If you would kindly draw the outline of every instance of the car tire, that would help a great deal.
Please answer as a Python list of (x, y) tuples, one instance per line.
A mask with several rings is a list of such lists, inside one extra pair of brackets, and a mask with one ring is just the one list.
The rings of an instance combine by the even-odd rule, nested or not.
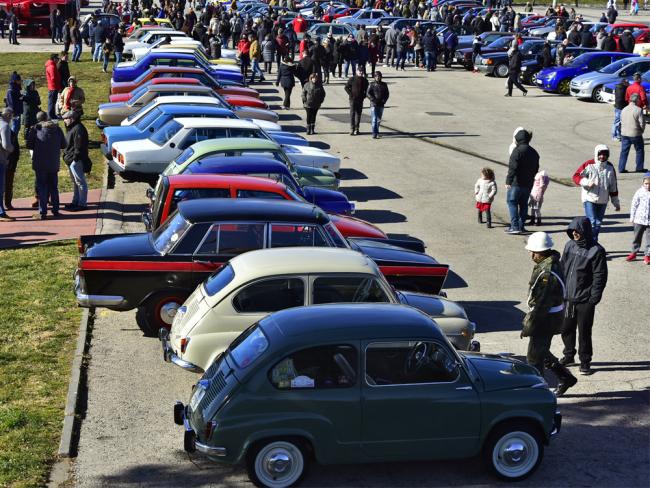
[(508, 73), (509, 69), (507, 64), (503, 63), (501, 63), (494, 68), (494, 75), (499, 78), (504, 78), (508, 76)]
[(540, 466), (543, 457), (544, 449), (539, 432), (532, 424), (520, 421), (513, 421), (499, 426), (490, 434), (483, 448), (483, 455), (484, 461), (493, 473), (499, 478), (506, 481), (518, 481), (527, 478)]
[(146, 299), (137, 310), (136, 315), (136, 322), (146, 337), (158, 337), (161, 328), (165, 328), (170, 329), (175, 313), (188, 297), (190, 293), (180, 290), (172, 290), (155, 293)]
[(283, 488), (298, 485), (306, 474), (308, 463), (307, 452), (302, 442), (292, 438), (276, 439), (261, 441), (255, 444), (248, 450), (246, 458), (246, 466), (249, 478), (255, 486), (266, 488)]
[(604, 103), (603, 94), (603, 90), (604, 86), (600, 85), (595, 88), (592, 92), (592, 101), (595, 102), (600, 103)]
[(568, 79), (564, 79), (559, 82), (558, 87), (558, 93), (562, 95), (569, 95), (570, 91), (570, 80)]
[(539, 71), (537, 71), (530, 74), (530, 84), (534, 86), (538, 85), (537, 84), (537, 78)]

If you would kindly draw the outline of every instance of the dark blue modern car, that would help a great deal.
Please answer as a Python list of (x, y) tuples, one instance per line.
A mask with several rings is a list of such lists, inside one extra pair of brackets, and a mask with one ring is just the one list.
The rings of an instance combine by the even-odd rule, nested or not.
[(352, 214), (355, 207), (344, 194), (338, 191), (308, 186), (301, 186), (292, 172), (286, 165), (273, 159), (256, 156), (241, 156), (227, 157), (220, 156), (216, 157), (210, 157), (191, 163), (181, 174), (225, 174), (259, 176), (282, 182), (288, 189), (301, 197), (305, 200), (318, 206), (329, 213)]
[[(190, 117), (229, 118), (236, 119), (240, 118), (233, 111), (226, 108), (208, 106), (176, 105), (160, 105), (151, 110), (134, 124), (127, 126), (118, 126), (106, 127), (103, 132), (102, 152), (109, 158), (113, 143), (121, 141), (143, 139), (155, 132), (172, 118)], [(267, 130), (268, 134), (278, 143), (284, 145), (291, 145), (306, 146), (310, 143), (303, 137), (295, 133), (284, 131), (273, 131)]]
[[(525, 60), (522, 64), (520, 79), (522, 83), (536, 85), (537, 76), (542, 67), (541, 52), (533, 59)], [(600, 52), (595, 48), (577, 47), (571, 46), (566, 48), (566, 55), (572, 58), (578, 57), (580, 55), (589, 52)], [(552, 47), (551, 54), (554, 64), (556, 57), (556, 47)]]
[(221, 69), (216, 66), (211, 64), (196, 54), (190, 53), (159, 52), (151, 51), (137, 61), (122, 63), (113, 69), (113, 80), (116, 82), (131, 81), (135, 79), (151, 66), (159, 65), (170, 66), (196, 67), (201, 68), (207, 73), (211, 75), (215, 75), (219, 82), (228, 81), (244, 85), (243, 75), (240, 72), (228, 69)]
[(570, 91), (570, 82), (574, 77), (603, 68), (608, 65), (620, 59), (627, 57), (639, 56), (635, 54), (616, 52), (610, 52), (596, 51), (582, 54), (564, 65), (544, 69), (539, 72), (537, 76), (536, 83), (538, 87), (545, 91), (552, 92), (556, 92), (563, 95), (569, 95)]

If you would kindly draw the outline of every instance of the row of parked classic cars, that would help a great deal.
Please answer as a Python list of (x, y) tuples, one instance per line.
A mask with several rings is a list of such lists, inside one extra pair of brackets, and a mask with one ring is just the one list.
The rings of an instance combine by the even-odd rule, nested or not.
[[(516, 359), (479, 352), (475, 326), (461, 306), (447, 298), (443, 289), (450, 267), (429, 256), (422, 240), (392, 238), (374, 225), (354, 217), (355, 207), (339, 189), (341, 177), (340, 158), (313, 147), (301, 135), (283, 130), (278, 117), (254, 89), (244, 87), (233, 53), (224, 48), (221, 59), (209, 59), (202, 48), (178, 35), (173, 42), (133, 52), (134, 60), (116, 66), (111, 84), (111, 102), (99, 107), (97, 123), (103, 130), (102, 151), (112, 171), (125, 180), (147, 182), (150, 209), (142, 215), (146, 233), (82, 236), (78, 242), (80, 258), (74, 282), (78, 305), (124, 311), (136, 309), (136, 321), (146, 336), (159, 336), (164, 362), (201, 375), (188, 402), (174, 405), (174, 422), (184, 426), (184, 448), (190, 453), (199, 452), (221, 463), (245, 463), (250, 479), (259, 486), (284, 487), (299, 483), (311, 459), (324, 464), (482, 456), (490, 469), (503, 480), (522, 480), (540, 465), (545, 445), (560, 429), (562, 418), (553, 392), (535, 369)], [(139, 39), (159, 28), (149, 25), (133, 31), (132, 38)]]

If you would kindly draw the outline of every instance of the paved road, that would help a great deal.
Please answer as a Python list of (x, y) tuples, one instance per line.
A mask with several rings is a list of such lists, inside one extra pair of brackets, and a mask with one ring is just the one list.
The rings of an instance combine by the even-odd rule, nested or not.
[[(348, 137), (346, 98), (340, 80), (328, 86), (324, 109), (319, 113), (315, 144), (340, 155), (343, 161), (343, 190), (357, 202), (358, 216), (377, 223), (388, 232), (422, 237), (432, 255), (453, 267), (457, 287), (447, 290), (450, 298), (461, 301), (477, 324), (484, 351), (525, 354), (526, 342), (519, 339), (520, 322), (531, 263), (524, 249), (525, 237), (504, 235), (501, 227), (489, 230), (477, 224), (471, 189), (482, 165), (494, 167), (500, 186), (494, 210), (498, 224), (506, 221), (503, 184), (506, 168), (452, 149), (468, 149), (504, 163), (514, 127), (524, 125), (534, 129), (533, 144), (541, 154), (542, 164), (555, 177), (566, 178), (592, 154), (595, 143), (608, 142), (612, 108), (531, 91), (527, 98), (503, 99), (503, 82), (458, 70), (428, 74), (414, 70), (398, 73), (384, 68), (392, 92), (384, 123), (393, 129), (377, 142), (369, 138), (369, 124), (363, 124), (364, 136)], [(559, 403), (566, 419), (561, 437), (548, 448), (540, 471), (521, 486), (647, 486), (650, 476), (648, 455), (650, 366), (646, 346), (648, 321), (641, 309), (650, 288), (650, 272), (644, 265), (625, 263), (631, 235), (626, 216), (632, 194), (641, 185), (638, 175), (630, 174), (620, 179), (622, 212), (608, 217), (601, 239), (609, 254), (610, 281), (598, 310), (594, 331), (594, 376), (580, 378), (579, 384)], [(182, 449), (182, 430), (172, 423), (171, 407), (175, 399), (186, 401), (197, 377), (162, 362), (158, 340), (142, 338), (131, 313), (99, 312), (93, 334), (89, 375), (88, 411), (82, 426), (75, 476), (77, 486), (223, 486), (247, 484), (243, 469), (215, 466), (195, 457), (189, 459)], [(494, 485), (496, 481), (484, 473), (476, 459), (467, 462), (389, 464), (356, 466), (314, 467), (305, 481), (306, 486), (407, 486)], [(560, 250), (568, 238), (563, 230), (571, 217), (582, 214), (578, 189), (553, 183), (546, 194), (544, 230), (551, 232)], [(127, 203), (124, 225), (118, 215), (106, 225), (104, 232), (139, 230), (136, 205), (144, 202), (144, 186), (118, 183), (113, 196)], [(281, 122), (291, 130), (303, 131), (302, 109), (283, 113)], [(274, 88), (267, 83), (261, 90), (271, 104), (280, 102)], [(612, 155), (616, 159), (620, 147), (612, 144)], [(559, 355), (561, 347), (556, 339), (553, 351)], [(294, 93), (293, 106), (299, 106), (299, 94)]]

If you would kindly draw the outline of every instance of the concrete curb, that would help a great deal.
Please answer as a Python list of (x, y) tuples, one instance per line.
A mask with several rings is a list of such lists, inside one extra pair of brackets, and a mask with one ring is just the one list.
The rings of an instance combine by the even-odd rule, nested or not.
[(77, 408), (79, 401), (79, 393), (82, 387), (82, 371), (85, 354), (89, 345), (88, 334), (94, 319), (94, 309), (84, 309), (81, 316), (79, 331), (76, 348), (73, 358), (72, 367), (64, 414), (64, 419), (61, 439), (58, 451), (58, 456), (64, 458), (74, 457), (76, 448), (76, 428), (78, 424), (77, 420)]

